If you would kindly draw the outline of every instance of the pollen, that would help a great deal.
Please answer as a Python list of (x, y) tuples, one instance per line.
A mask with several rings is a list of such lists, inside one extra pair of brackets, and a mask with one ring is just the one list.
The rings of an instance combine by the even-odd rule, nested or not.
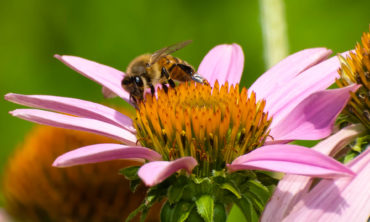
[(351, 52), (348, 57), (345, 58), (341, 56), (339, 56), (341, 67), (338, 71), (341, 77), (335, 81), (339, 87), (343, 87), (347, 86), (351, 84), (360, 84), (361, 86), (357, 92), (351, 92), (351, 98), (345, 110), (346, 113), (361, 123), (370, 131), (370, 99), (369, 101), (370, 93), (370, 33), (364, 33), (361, 39), (361, 44), (357, 43), (355, 52)]
[(208, 175), (211, 169), (220, 170), (227, 164), (237, 157), (257, 148), (264, 143), (269, 133), (268, 129), (272, 119), (268, 117), (268, 113), (264, 111), (265, 101), (256, 101), (256, 96), (254, 92), (248, 93), (246, 87), (240, 90), (238, 84), (234, 86), (227, 83), (221, 86), (216, 82), (213, 87), (204, 84), (192, 83), (183, 83), (166, 93), (162, 90), (157, 90), (157, 97), (153, 97), (148, 94), (145, 102), (140, 103), (134, 123), (137, 130), (137, 136), (140, 143), (146, 147), (150, 147), (160, 153), (165, 160), (173, 160), (185, 156), (192, 156), (198, 160), (199, 165), (198, 174), (203, 175)]

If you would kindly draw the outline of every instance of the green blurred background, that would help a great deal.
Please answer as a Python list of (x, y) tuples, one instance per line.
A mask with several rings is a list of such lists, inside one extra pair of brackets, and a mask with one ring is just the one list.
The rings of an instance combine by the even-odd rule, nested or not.
[[(259, 2), (255, 0), (245, 1), (232, 0), (226, 1), (167, 0), (157, 1), (146, 1), (142, 0), (130, 1), (66, 0), (60, 1), (40, 0), (0, 1), (0, 72), (0, 95), (10, 92), (29, 94), (45, 94), (74, 97), (98, 102), (102, 101), (101, 87), (71, 70), (52, 57), (54, 53), (76, 55), (124, 70), (131, 59), (140, 54), (154, 51), (170, 44), (185, 40), (192, 39), (193, 43), (175, 54), (197, 67), (205, 54), (216, 44), (236, 42), (243, 47), (245, 55), (245, 68), (241, 85), (248, 86), (262, 73), (266, 70), (263, 59), (263, 45)], [(359, 41), (362, 33), (369, 30), (370, 16), (370, 0), (347, 1), (343, 0), (306, 0), (302, 1), (286, 0), (285, 6), (290, 54), (308, 47), (326, 47), (338, 52), (353, 48), (355, 42)], [(20, 143), (32, 124), (12, 117), (7, 112), (18, 107), (1, 99), (0, 126), (1, 133), (0, 170), (2, 170), (7, 159), (16, 145)], [(115, 103), (124, 103), (116, 99)]]

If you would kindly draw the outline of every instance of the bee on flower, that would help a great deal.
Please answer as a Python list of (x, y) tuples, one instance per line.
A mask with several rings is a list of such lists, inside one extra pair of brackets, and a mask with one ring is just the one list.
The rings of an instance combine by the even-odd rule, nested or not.
[[(174, 221), (180, 218), (184, 220), (225, 221), (227, 216), (226, 209), (232, 204), (236, 204), (243, 210), (245, 218), (254, 219), (261, 213), (270, 193), (267, 183), (260, 179), (263, 170), (325, 178), (352, 176), (353, 172), (337, 161), (310, 149), (300, 146), (286, 143), (295, 140), (318, 140), (331, 134), (334, 121), (349, 99), (349, 93), (358, 89), (358, 85), (350, 85), (340, 89), (326, 90), (338, 76), (339, 60), (335, 57), (327, 59), (332, 52), (324, 48), (307, 49), (291, 55), (266, 72), (248, 89), (240, 86), (239, 82), (243, 71), (244, 58), (242, 48), (236, 44), (215, 46), (206, 56), (197, 70), (209, 84), (196, 84), (192, 82), (186, 82), (168, 90), (158, 89), (156, 97), (147, 96), (138, 106), (135, 117), (131, 118), (111, 108), (95, 103), (72, 98), (37, 95), (6, 94), (5, 98), (10, 101), (37, 109), (18, 109), (10, 112), (14, 116), (41, 124), (92, 132), (115, 139), (118, 143), (105, 143), (86, 146), (61, 155), (52, 164), (57, 167), (64, 167), (120, 159), (142, 159), (144, 163), (141, 167), (124, 169), (124, 174), (134, 181), (140, 180), (150, 187), (145, 201), (132, 215), (141, 211), (143, 217), (152, 204), (163, 199), (167, 199), (161, 211), (161, 221)], [(110, 67), (78, 57), (57, 55), (56, 58), (83, 75), (97, 82), (126, 101), (131, 102), (130, 93), (123, 89), (121, 84), (126, 75), (122, 72)]]

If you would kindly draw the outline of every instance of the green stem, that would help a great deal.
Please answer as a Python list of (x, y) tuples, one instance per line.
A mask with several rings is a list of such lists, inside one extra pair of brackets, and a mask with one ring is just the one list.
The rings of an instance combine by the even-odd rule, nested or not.
[(286, 24), (285, 17), (285, 9), (283, 0), (260, 0), (261, 17), (263, 38), (264, 44), (264, 53), (265, 63), (268, 69), (284, 58), (288, 55), (288, 41)]

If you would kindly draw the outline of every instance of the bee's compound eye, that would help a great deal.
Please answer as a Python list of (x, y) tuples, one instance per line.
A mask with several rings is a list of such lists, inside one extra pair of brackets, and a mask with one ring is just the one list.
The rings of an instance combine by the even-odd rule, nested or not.
[(124, 79), (123, 77), (122, 84), (123, 85), (129, 85), (131, 83), (131, 79), (126, 77)]
[(143, 82), (141, 78), (137, 76), (136, 76), (134, 80), (135, 80), (136, 85), (140, 87), (143, 86)]

